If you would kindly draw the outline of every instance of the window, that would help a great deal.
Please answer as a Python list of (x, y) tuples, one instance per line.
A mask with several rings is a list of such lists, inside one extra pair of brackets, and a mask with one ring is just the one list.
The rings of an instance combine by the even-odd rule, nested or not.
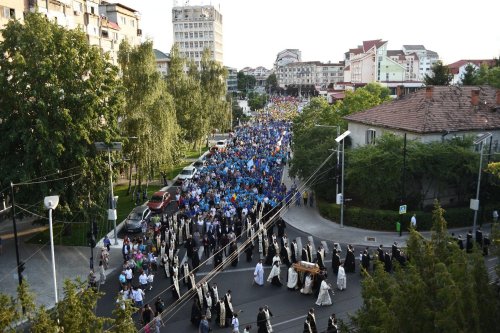
[(4, 7), (0, 6), (1, 10), (1, 14), (3, 18), (10, 19), (10, 18), (15, 19), (15, 10), (11, 8), (7, 7)]
[(188, 24), (186, 23), (184, 23), (184, 28), (187, 29), (188, 28)]
[(191, 23), (189, 23), (189, 28), (193, 28), (193, 24)]
[(130, 25), (133, 27), (135, 27), (135, 23), (134, 19), (131, 19), (130, 21)]
[(122, 16), (121, 18), (120, 16), (120, 20), (123, 25), (126, 25), (126, 18)]
[(498, 152), (498, 148), (499, 148), (498, 144), (499, 144), (498, 140), (493, 140), (493, 150), (494, 152)]
[(368, 129), (366, 132), (366, 144), (375, 144), (376, 134), (376, 130), (372, 129)]
[(189, 35), (190, 38), (193, 38), (193, 32), (190, 32)]
[(203, 32), (199, 32), (199, 38), (203, 38)]
[(198, 38), (198, 32), (194, 32), (194, 38)]
[(189, 33), (188, 32), (184, 32), (184, 38), (187, 39), (188, 39), (189, 35)]
[(90, 7), (91, 11), (91, 14), (95, 15), (95, 7)]

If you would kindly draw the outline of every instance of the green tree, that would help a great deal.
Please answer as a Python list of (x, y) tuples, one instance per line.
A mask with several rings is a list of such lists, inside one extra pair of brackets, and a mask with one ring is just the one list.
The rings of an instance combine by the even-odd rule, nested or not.
[[(180, 138), (180, 132), (177, 124), (174, 104), (172, 96), (168, 91), (166, 83), (156, 69), (156, 65), (152, 42), (148, 41), (134, 48), (130, 47), (127, 41), (123, 41), (120, 46), (118, 57), (123, 74), (123, 81), (126, 91), (125, 99), (126, 103), (122, 117), (122, 136), (127, 137), (136, 137), (130, 141), (125, 153), (131, 155), (138, 171), (139, 187), (143, 178), (147, 180), (151, 177), (153, 172), (167, 169), (175, 164), (179, 158), (177, 143)], [(129, 179), (129, 188), (131, 183), (131, 179)]]
[(437, 61), (432, 67), (432, 74), (430, 75), (426, 74), (424, 77), (424, 81), (425, 85), (445, 86), (449, 85), (452, 79), (452, 76), (450, 72), (449, 67), (443, 64), (442, 61)]
[(426, 240), (417, 232), (412, 230), (407, 245), (407, 252), (410, 259), (404, 267), (396, 266), (395, 273), (391, 274), (385, 272), (379, 263), (372, 276), (366, 272), (362, 285), (363, 305), (352, 318), (352, 327), (347, 331), (358, 332), (493, 332), (500, 323), (497, 313), (500, 307), (500, 301), (496, 294), (493, 286), (489, 284), (488, 277), (483, 258), (479, 253), (469, 254), (458, 248), (457, 243), (446, 234), (446, 223), (442, 215), (443, 211), (437, 202), (433, 214), (433, 228), (431, 240)]
[(477, 70), (475, 66), (469, 63), (465, 68), (465, 71), (461, 78), (461, 84), (465, 86), (475, 85), (477, 81)]
[(500, 66), (489, 67), (485, 64), (482, 64), (477, 73), (477, 84), (480, 85), (490, 85), (492, 86), (500, 89)]
[(276, 74), (275, 73), (271, 73), (266, 80), (266, 91), (270, 92), (271, 93), (276, 93), (279, 89), (277, 78)]
[(24, 22), (10, 21), (2, 32), (4, 41), (0, 43), (0, 94), (0, 129), (2, 136), (0, 143), (0, 181), (3, 188), (10, 183), (26, 182), (33, 179), (39, 181), (28, 186), (17, 187), (16, 201), (25, 204), (31, 204), (35, 210), (44, 208), (39, 203), (45, 196), (55, 193), (61, 196), (58, 212), (68, 217), (80, 214), (85, 202), (84, 197), (91, 193), (94, 200), (103, 204), (106, 199), (108, 179), (105, 156), (96, 153), (93, 143), (97, 141), (111, 142), (117, 135), (117, 119), (123, 105), (123, 91), (117, 68), (109, 63), (97, 47), (90, 46), (83, 32), (76, 30), (68, 30), (50, 21), (40, 13), (27, 13)]
[(231, 105), (229, 100), (226, 99), (227, 85), (226, 87), (227, 70), (219, 63), (212, 59), (209, 49), (205, 49), (202, 55), (200, 78), (201, 94), (203, 102), (203, 113), (206, 118), (206, 125), (203, 126), (198, 138), (201, 145), (201, 140), (209, 134), (212, 129), (219, 129), (224, 130), (230, 128)]

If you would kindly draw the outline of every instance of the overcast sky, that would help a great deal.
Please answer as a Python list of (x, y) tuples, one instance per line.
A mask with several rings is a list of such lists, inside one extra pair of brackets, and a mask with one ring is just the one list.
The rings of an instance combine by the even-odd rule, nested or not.
[[(353, 1), (319, 0), (189, 0), (190, 5), (213, 5), (220, 8), (223, 19), (224, 65), (237, 68), (262, 66), (271, 69), (278, 52), (288, 48), (301, 50), (303, 61), (337, 62), (343, 60), (344, 52), (361, 44), (363, 40), (381, 39), (388, 40), (388, 49), (401, 49), (404, 44), (422, 44), (429, 50), (435, 51), (445, 63), (450, 63), (463, 59), (489, 59), (500, 56), (500, 29), (498, 25), (500, 10), (500, 0), (478, 0), (462, 2), (434, 0), (405, 1), (397, 0), (363, 0)], [(155, 48), (169, 53), (173, 39), (171, 10), (176, 0), (118, 0), (118, 2), (140, 11), (143, 36), (153, 40)], [(177, 6), (185, 5), (186, 1), (177, 0)]]

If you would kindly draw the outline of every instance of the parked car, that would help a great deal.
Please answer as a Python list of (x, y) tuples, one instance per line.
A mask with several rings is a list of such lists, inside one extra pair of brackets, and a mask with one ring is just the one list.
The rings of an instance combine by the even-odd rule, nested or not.
[(227, 140), (218, 140), (215, 145), (219, 151), (224, 151), (226, 149), (227, 145)]
[(149, 207), (151, 211), (156, 212), (163, 212), (166, 207), (167, 207), (171, 200), (171, 195), (169, 192), (165, 191), (159, 191), (154, 193), (147, 203), (148, 208)]
[(204, 167), (206, 166), (206, 162), (203, 160), (199, 159), (193, 163), (193, 167), (194, 167), (199, 171)]
[(181, 182), (187, 179), (193, 179), (193, 178), (197, 172), (197, 169), (193, 166), (186, 166), (188, 167), (184, 167), (180, 174), (178, 176), (178, 181)]
[(142, 223), (145, 220), (148, 224), (151, 213), (151, 210), (145, 205), (141, 205), (134, 208), (127, 218), (125, 222), (125, 228), (127, 232), (140, 232)]

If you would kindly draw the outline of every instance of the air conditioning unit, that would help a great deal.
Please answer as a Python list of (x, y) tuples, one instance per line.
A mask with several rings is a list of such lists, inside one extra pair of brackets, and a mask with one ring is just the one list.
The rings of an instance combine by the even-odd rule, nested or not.
[(79, 10), (74, 10), (74, 14), (75, 16), (79, 16), (83, 13)]

